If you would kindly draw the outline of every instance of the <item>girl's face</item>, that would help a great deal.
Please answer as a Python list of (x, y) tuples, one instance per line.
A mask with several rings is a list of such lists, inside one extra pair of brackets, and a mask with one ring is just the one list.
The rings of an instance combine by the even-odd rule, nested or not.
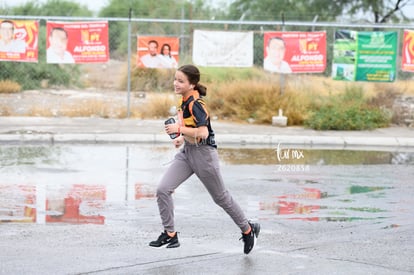
[(174, 87), (175, 93), (181, 95), (185, 97), (186, 95), (192, 91), (194, 86), (189, 82), (187, 75), (180, 71), (176, 71), (174, 81)]

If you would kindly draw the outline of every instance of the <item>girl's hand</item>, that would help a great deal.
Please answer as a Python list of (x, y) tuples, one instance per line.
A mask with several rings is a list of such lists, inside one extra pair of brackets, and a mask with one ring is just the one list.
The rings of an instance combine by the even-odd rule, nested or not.
[(178, 133), (179, 131), (179, 127), (180, 127), (178, 123), (173, 123), (175, 124), (169, 124), (165, 125), (165, 130), (167, 134), (171, 134)]
[(184, 142), (184, 137), (182, 136), (180, 136), (178, 137), (174, 139), (173, 138), (173, 143), (175, 146), (175, 148), (179, 148)]

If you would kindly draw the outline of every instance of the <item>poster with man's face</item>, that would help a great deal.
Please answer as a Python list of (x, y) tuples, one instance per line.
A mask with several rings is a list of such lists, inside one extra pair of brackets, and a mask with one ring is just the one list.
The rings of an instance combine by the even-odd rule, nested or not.
[(46, 57), (47, 63), (101, 63), (109, 61), (108, 31), (108, 24), (106, 21), (98, 22), (51, 22), (47, 22)]
[(264, 68), (266, 71), (280, 73), (318, 73), (323, 72), (326, 68), (326, 32), (266, 32), (264, 35)]
[(38, 62), (38, 21), (28, 20), (11, 20), (7, 19), (1, 20), (0, 18), (0, 60), (3, 61), (34, 62)]
[(179, 37), (149, 36), (139, 36), (137, 39), (137, 66), (143, 68), (162, 68), (169, 69), (178, 67), (179, 57)]

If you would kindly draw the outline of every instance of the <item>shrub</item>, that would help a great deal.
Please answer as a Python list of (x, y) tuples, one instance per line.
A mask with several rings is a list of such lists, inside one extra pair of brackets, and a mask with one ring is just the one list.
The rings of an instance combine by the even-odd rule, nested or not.
[(272, 122), (272, 116), (278, 115), (278, 110), (281, 109), (284, 111), (284, 115), (288, 116), (288, 121), (289, 125), (295, 125), (303, 123), (306, 113), (306, 109), (309, 104), (308, 98), (301, 95), (287, 86), (283, 94), (280, 93), (281, 87), (277, 81), (272, 82), (256, 80), (241, 80), (228, 83), (224, 83), (209, 91), (206, 101), (210, 109), (211, 114), (225, 119), (244, 121), (253, 118), (255, 122), (268, 124)]
[(170, 110), (172, 107), (176, 107), (178, 104), (178, 98), (175, 98), (175, 96), (171, 94), (161, 93), (163, 94), (154, 94), (149, 98), (147, 103), (145, 105), (145, 109), (144, 107), (140, 113), (141, 117), (146, 118), (165, 118), (172, 115), (171, 113), (170, 115)]
[[(141, 68), (135, 67), (131, 72), (131, 91), (157, 91), (155, 92), (164, 91), (171, 91), (173, 88), (173, 82), (175, 70), (165, 69)], [(128, 79), (126, 73), (121, 85), (121, 90), (127, 90), (127, 83)]]
[(0, 80), (0, 93), (17, 93), (21, 91), (21, 86), (17, 83), (13, 81), (9, 80)]
[(389, 113), (382, 109), (374, 106), (369, 106), (364, 98), (361, 87), (356, 87), (346, 89), (345, 94), (332, 96), (328, 100), (328, 101), (313, 112), (309, 118), (305, 121), (304, 125), (317, 130), (362, 130), (371, 129), (388, 126), (390, 122), (390, 117)]
[(24, 90), (35, 89), (41, 88), (41, 82), (47, 80), (50, 85), (67, 87), (74, 86), (79, 86), (78, 80), (80, 75), (79, 65), (44, 64), (42, 63), (37, 64), (33, 63), (17, 62), (0, 62), (0, 79), (10, 79), (20, 84)]
[(222, 83), (227, 83), (241, 80), (245, 81), (250, 80), (255, 80), (262, 79), (264, 76), (263, 71), (257, 68), (227, 68), (205, 67), (200, 67), (201, 77), (201, 82), (210, 84), (211, 83), (215, 85)]

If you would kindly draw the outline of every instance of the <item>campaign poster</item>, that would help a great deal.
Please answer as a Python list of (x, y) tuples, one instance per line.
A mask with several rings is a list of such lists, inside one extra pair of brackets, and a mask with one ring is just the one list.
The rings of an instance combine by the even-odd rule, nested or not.
[(108, 22), (104, 21), (90, 22), (55, 22), (47, 21), (46, 58), (46, 62), (49, 63), (79, 64), (84, 63), (106, 63), (109, 59), (108, 28)]
[(264, 59), (263, 66), (264, 70), (275, 73), (320, 73), (325, 71), (326, 67), (326, 32), (268, 32), (264, 33)]
[(195, 30), (193, 36), (193, 61), (195, 65), (210, 67), (253, 67), (253, 32), (241, 32), (219, 31), (213, 31)]
[(179, 57), (179, 37), (155, 36), (137, 36), (137, 66), (143, 68), (162, 68), (169, 69), (178, 67)]
[(402, 51), (402, 69), (403, 71), (414, 72), (414, 31), (412, 30), (404, 30), (403, 46)]
[(28, 20), (16, 20), (2, 19), (0, 25), (0, 61), (30, 62), (38, 62), (38, 39), (39, 25), (38, 21)]
[(383, 82), (393, 82), (396, 77), (397, 44), (398, 38), (397, 32), (360, 32), (345, 30), (340, 30), (335, 32), (334, 47), (334, 52), (332, 68), (332, 77), (337, 80), (354, 81)]

